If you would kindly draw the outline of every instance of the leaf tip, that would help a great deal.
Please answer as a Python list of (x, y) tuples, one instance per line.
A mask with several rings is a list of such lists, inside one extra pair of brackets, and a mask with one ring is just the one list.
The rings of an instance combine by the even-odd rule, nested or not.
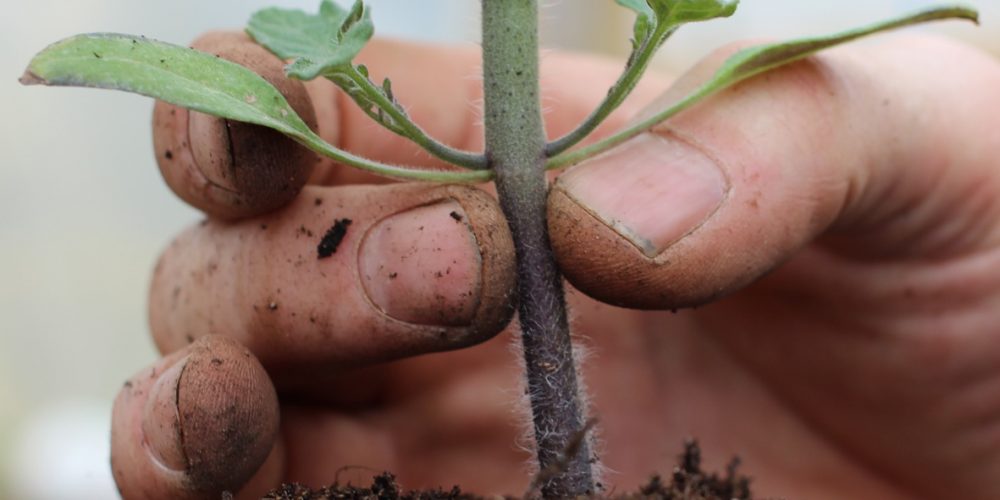
[(39, 76), (35, 73), (29, 68), (24, 73), (18, 80), (20, 84), (27, 86), (34, 85), (43, 85), (47, 84), (47, 81)]
[(939, 19), (948, 17), (956, 19), (964, 19), (972, 22), (978, 26), (980, 23), (980, 14), (977, 9), (969, 6), (961, 5), (955, 5), (957, 6), (945, 7), (936, 10), (940, 13)]
[(966, 18), (975, 24), (975, 25), (979, 26), (981, 25), (980, 20), (980, 16), (978, 10), (974, 9), (968, 9)]
[(740, 0), (725, 0), (722, 11), (722, 17), (731, 17), (736, 12), (739, 7)]

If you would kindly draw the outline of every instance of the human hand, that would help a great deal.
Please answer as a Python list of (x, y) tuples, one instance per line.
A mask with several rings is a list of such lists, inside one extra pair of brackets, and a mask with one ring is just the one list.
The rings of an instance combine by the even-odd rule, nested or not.
[[(738, 86), (602, 159), (575, 168), (558, 180), (550, 200), (550, 228), (560, 264), (574, 286), (610, 303), (655, 309), (710, 304), (677, 314), (619, 309), (571, 293), (576, 329), (598, 355), (584, 365), (601, 431), (607, 484), (626, 491), (655, 471), (670, 471), (682, 437), (699, 437), (711, 467), (737, 453), (744, 457), (758, 494), (796, 498), (988, 497), (1000, 464), (996, 421), (1000, 350), (996, 346), (997, 223), (999, 128), (1000, 69), (995, 61), (946, 41), (910, 41), (846, 48)], [(411, 357), (485, 341), (499, 331), (507, 320), (512, 253), (497, 207), (473, 189), (396, 185), (361, 187), (358, 174), (321, 163), (312, 177), (316, 183), (282, 211), (236, 223), (209, 222), (185, 233), (165, 253), (154, 280), (150, 307), (153, 336), (166, 357), (157, 367), (132, 379), (116, 402), (112, 462), (125, 497), (209, 497), (252, 480), (241, 492), (249, 498), (282, 481), (328, 484), (348, 464), (394, 471), (407, 487), (460, 485), (473, 492), (519, 493), (528, 485), (522, 465), (531, 455), (511, 447), (521, 429), (515, 409), (519, 377), (515, 358), (500, 339), (460, 351)], [(418, 121), (447, 142), (473, 150), (482, 146), (474, 112), (476, 54), (380, 42), (364, 55), (371, 70), (391, 72), (401, 99)], [(375, 125), (319, 81), (307, 85), (321, 135), (354, 151), (386, 161), (434, 163)], [(557, 104), (546, 118), (552, 136), (572, 126), (599, 100), (618, 65), (550, 55), (546, 90)], [(334, 219), (353, 219), (336, 255), (316, 260), (316, 242)], [(676, 84), (674, 97), (722, 59), (716, 54)], [(643, 102), (662, 83), (647, 79), (634, 102)], [(199, 197), (206, 183), (174, 183)], [(239, 344), (246, 345), (268, 370), (267, 376)], [(607, 124), (614, 129), (635, 104)]]

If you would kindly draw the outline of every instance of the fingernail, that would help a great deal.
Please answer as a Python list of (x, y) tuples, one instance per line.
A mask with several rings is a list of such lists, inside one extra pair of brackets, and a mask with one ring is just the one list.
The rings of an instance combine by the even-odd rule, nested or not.
[(182, 445), (180, 421), (177, 402), (178, 386), (183, 371), (188, 361), (186, 356), (174, 364), (161, 374), (151, 390), (143, 412), (142, 426), (144, 445), (155, 460), (170, 470), (183, 471), (187, 466), (187, 459)]
[(644, 134), (603, 155), (578, 166), (560, 177), (556, 186), (583, 208), (613, 229), (651, 259), (701, 225), (721, 206), (728, 190), (728, 180), (716, 162), (696, 147), (683, 141), (654, 134)]
[(223, 189), (230, 190), (236, 190), (233, 167), (232, 142), (225, 120), (190, 110), (188, 117), (188, 139), (196, 166), (210, 183)]
[(359, 257), (361, 277), (366, 293), (373, 305), (392, 318), (413, 324), (443, 326), (467, 326), (473, 321), (479, 299), (481, 284), (481, 253), (466, 213), (460, 204), (452, 200), (448, 200), (416, 208), (390, 216), (374, 225), (365, 236)]

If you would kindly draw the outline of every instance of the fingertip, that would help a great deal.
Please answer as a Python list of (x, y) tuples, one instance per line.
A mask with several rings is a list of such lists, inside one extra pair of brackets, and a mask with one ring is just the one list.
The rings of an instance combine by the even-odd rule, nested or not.
[(509, 230), (497, 202), (478, 188), (413, 183), (376, 186), (309, 187), (288, 208), (262, 218), (233, 224), (210, 222), (192, 228), (176, 240), (160, 259), (150, 289), (149, 316), (154, 338), (163, 353), (178, 350), (203, 333), (208, 321), (213, 332), (235, 338), (250, 348), (280, 381), (289, 372), (323, 373), (337, 366), (360, 365), (464, 347), (487, 340), (503, 330), (513, 313), (514, 281), (514, 250)]
[(728, 173), (718, 160), (693, 143), (668, 134), (651, 133), (642, 135), (605, 154), (567, 172), (558, 179), (549, 196), (548, 215), (553, 247), (565, 276), (581, 291), (610, 304), (643, 309), (663, 309), (695, 305), (711, 299), (718, 291), (712, 282), (713, 266), (699, 267), (693, 262), (701, 259), (698, 255), (683, 254), (683, 262), (678, 263), (675, 258), (695, 233), (719, 211), (730, 195), (731, 187)]
[(470, 323), (462, 345), (471, 345), (491, 338), (505, 328), (514, 314), (516, 277), (514, 247), (513, 239), (506, 220), (495, 199), (481, 190), (465, 186), (448, 186), (447, 191), (463, 209), (466, 219), (455, 222), (465, 224), (472, 231), (479, 253), (479, 269), (480, 283), (473, 319)]
[(181, 424), (181, 438), (187, 462), (187, 474), (193, 486), (199, 489), (212, 489), (221, 486), (228, 490), (236, 490), (252, 476), (269, 455), (278, 430), (279, 418), (277, 396), (266, 372), (250, 351), (233, 340), (218, 336), (208, 336), (193, 344), (176, 391), (177, 411)]
[[(116, 400), (112, 424), (112, 467), (116, 482), (124, 498), (217, 498), (224, 491), (237, 491), (255, 476), (272, 453), (278, 434), (278, 404), (274, 389), (266, 373), (249, 351), (232, 340), (210, 335), (171, 355), (127, 382)], [(273, 466), (263, 473), (274, 477)]]
[[(269, 212), (289, 203), (306, 183), (319, 159), (315, 154), (284, 135), (265, 127), (222, 119), (158, 101), (154, 107), (153, 134), (157, 163), (168, 186), (183, 200), (212, 216), (227, 219), (236, 219)], [(193, 41), (192, 47), (242, 65), (258, 73), (281, 92), (295, 111), (311, 128), (316, 129), (316, 118), (312, 103), (302, 82), (287, 78), (283, 71), (283, 62), (240, 32), (211, 32)]]

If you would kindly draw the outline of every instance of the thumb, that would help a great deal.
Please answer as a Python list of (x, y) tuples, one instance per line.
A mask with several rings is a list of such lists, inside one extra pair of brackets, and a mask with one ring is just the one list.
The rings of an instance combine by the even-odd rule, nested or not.
[[(974, 252), (997, 241), (1000, 210), (1000, 173), (994, 163), (1000, 152), (1000, 67), (989, 57), (953, 42), (920, 38), (902, 38), (878, 45), (839, 49), (743, 83), (686, 112), (670, 122), (558, 177), (549, 199), (549, 221), (554, 251), (567, 278), (580, 290), (608, 303), (639, 308), (674, 308), (701, 304), (741, 288), (792, 256), (799, 249), (819, 238), (828, 249), (852, 259), (941, 259)], [(667, 97), (675, 101), (683, 88), (705, 80), (734, 48), (710, 57), (679, 82)]]

